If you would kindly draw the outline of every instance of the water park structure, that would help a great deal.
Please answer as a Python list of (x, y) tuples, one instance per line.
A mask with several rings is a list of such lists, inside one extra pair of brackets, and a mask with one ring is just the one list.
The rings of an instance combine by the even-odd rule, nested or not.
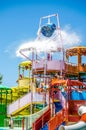
[[(58, 43), (54, 45), (56, 46), (52, 46), (46, 50), (40, 50), (40, 53), (35, 47), (31, 47), (25, 48), (20, 50), (19, 53), (26, 58), (26, 61), (21, 62), (18, 66), (18, 81), (17, 79), (18, 86), (10, 88), (5, 87), (1, 86), (0, 89), (0, 95), (1, 93), (0, 100), (0, 111), (1, 113), (0, 118), (2, 118), (2, 122), (0, 122), (0, 126), (8, 126), (10, 117), (10, 115), (13, 119), (14, 123), (14, 127), (19, 126), (23, 130), (31, 129), (34, 130), (76, 130), (80, 129), (81, 130), (85, 130), (86, 128), (86, 76), (86, 63), (82, 63), (82, 57), (86, 55), (86, 47), (84, 46), (77, 46), (66, 49), (65, 50), (63, 45), (62, 40), (60, 25), (58, 14), (52, 14), (54, 15), (49, 15), (41, 18), (40, 21), (39, 25), (38, 34), (36, 41), (46, 42), (46, 47), (47, 49), (47, 45), (53, 41), (53, 44), (57, 42)], [(72, 63), (69, 62), (70, 58), (76, 56), (77, 58), (76, 64)], [(51, 22), (52, 17), (56, 17), (56, 22), (54, 23)], [(47, 19), (48, 21), (47, 23), (42, 25), (42, 20), (44, 20)], [(29, 56), (26, 55), (25, 52), (30, 52), (31, 55)]]

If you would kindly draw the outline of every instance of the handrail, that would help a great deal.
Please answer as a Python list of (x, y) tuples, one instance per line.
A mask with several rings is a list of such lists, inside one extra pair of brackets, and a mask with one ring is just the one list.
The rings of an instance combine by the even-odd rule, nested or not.
[(41, 95), (37, 93), (32, 93), (34, 94), (28, 93), (26, 95), (12, 103), (13, 104), (8, 105), (7, 110), (7, 115), (9, 115), (13, 113), (15, 113), (19, 111), (25, 107), (25, 106), (30, 105), (32, 101), (31, 96), (33, 96), (33, 103), (36, 102), (43, 102), (43, 95)]
[(55, 130), (58, 126), (59, 128), (59, 125), (63, 123), (65, 118), (64, 117), (64, 110), (62, 108), (62, 110), (58, 112), (55, 116), (50, 119), (48, 123), (48, 130)]
[(44, 114), (40, 116), (42, 117), (40, 117), (33, 123), (32, 130), (40, 130), (45, 124), (46, 123), (50, 120), (51, 114), (51, 109), (49, 108), (46, 112), (42, 113)]

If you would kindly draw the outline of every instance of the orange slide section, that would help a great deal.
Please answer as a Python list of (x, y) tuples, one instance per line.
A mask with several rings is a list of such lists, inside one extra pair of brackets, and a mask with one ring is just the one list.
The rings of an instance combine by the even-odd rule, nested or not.
[(50, 120), (51, 116), (51, 109), (49, 108), (46, 112), (33, 123), (32, 130), (39, 130)]

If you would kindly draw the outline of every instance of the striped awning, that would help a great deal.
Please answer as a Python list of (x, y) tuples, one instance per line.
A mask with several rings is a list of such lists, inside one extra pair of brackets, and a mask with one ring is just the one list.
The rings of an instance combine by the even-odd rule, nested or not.
[(76, 46), (78, 47), (73, 47), (69, 49), (66, 50), (66, 54), (67, 58), (69, 56), (75, 56), (79, 54), (79, 52), (81, 56), (82, 55), (86, 56), (86, 47), (84, 46)]
[(32, 62), (30, 61), (26, 61), (22, 62), (18, 65), (22, 67), (27, 66), (31, 66), (32, 64)]

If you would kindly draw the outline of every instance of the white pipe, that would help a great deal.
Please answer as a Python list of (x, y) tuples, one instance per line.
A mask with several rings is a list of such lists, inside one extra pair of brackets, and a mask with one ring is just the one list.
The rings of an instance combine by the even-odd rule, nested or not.
[(59, 129), (60, 130), (86, 130), (86, 123), (84, 121), (80, 121), (77, 123), (72, 125), (66, 126), (61, 125)]
[[(59, 130), (86, 130), (86, 122), (82, 120), (80, 120), (80, 121), (74, 124), (66, 126), (61, 125), (59, 128)], [(86, 113), (86, 106), (83, 105), (79, 107), (78, 110), (78, 114), (81, 116)]]
[(57, 14), (54, 14), (50, 15), (42, 17), (42, 19), (50, 18), (51, 17), (59, 15)]
[(81, 115), (86, 113), (86, 106), (85, 105), (81, 105), (78, 109), (78, 112), (79, 116), (83, 116)]

